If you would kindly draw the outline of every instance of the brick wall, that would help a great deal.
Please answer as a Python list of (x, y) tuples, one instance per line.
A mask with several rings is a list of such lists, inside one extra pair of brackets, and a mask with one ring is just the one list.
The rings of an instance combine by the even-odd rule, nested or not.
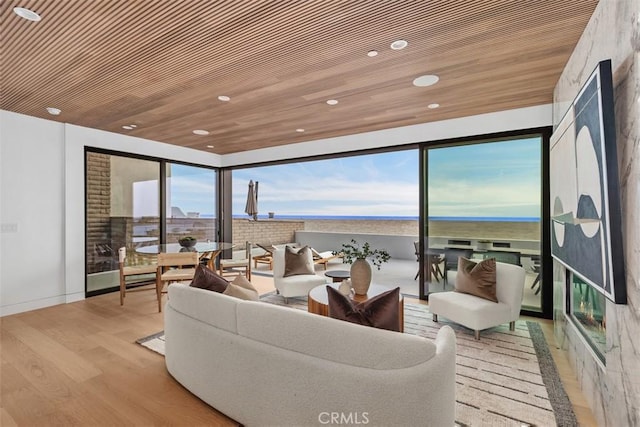
[(261, 219), (256, 221), (245, 219), (233, 219), (233, 244), (243, 245), (247, 240), (253, 243), (270, 244), (279, 244), (295, 242), (295, 232), (298, 230), (304, 230), (305, 226), (305, 221), (266, 219)]
[(110, 220), (111, 181), (110, 170), (110, 155), (96, 153), (87, 153), (87, 248), (88, 273), (110, 270), (117, 261), (117, 253), (113, 253), (111, 245)]

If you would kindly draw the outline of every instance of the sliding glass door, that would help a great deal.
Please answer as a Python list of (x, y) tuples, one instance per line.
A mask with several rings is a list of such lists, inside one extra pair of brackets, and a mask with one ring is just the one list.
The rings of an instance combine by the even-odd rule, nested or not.
[(171, 163), (166, 163), (166, 234), (168, 243), (175, 243), (182, 237), (190, 236), (194, 237), (199, 241), (216, 241), (217, 232), (216, 217), (216, 171), (194, 166)]
[(489, 141), (467, 142), (463, 144), (430, 146), (423, 149), (424, 175), (424, 232), (423, 236), (424, 262), (422, 279), (424, 294), (454, 289), (458, 258), (462, 256), (474, 260), (494, 258), (498, 261), (522, 266), (526, 272), (524, 291), (523, 310), (541, 311), (542, 267), (541, 263), (542, 209), (542, 153), (543, 141), (542, 134)]
[[(217, 173), (216, 169), (167, 162), (161, 159), (139, 158), (120, 153), (107, 152), (98, 150), (87, 150), (85, 160), (86, 194), (86, 295), (90, 296), (112, 291), (119, 287), (118, 249), (125, 247), (128, 265), (142, 265), (154, 262), (156, 249), (146, 247), (168, 242), (176, 242), (181, 237), (190, 235), (202, 241), (217, 241), (216, 195)], [(136, 278), (143, 280), (154, 280), (154, 275)]]
[(119, 286), (118, 249), (125, 246), (130, 264), (149, 262), (135, 250), (141, 246), (159, 243), (160, 235), (160, 171), (159, 162), (96, 152), (86, 152), (86, 271), (87, 275), (86, 286), (87, 295), (99, 293), (103, 290)]

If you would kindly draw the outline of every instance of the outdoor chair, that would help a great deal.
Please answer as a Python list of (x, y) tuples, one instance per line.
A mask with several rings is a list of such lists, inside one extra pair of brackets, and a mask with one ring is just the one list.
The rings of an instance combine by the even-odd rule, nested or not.
[(446, 247), (444, 249), (444, 280), (445, 284), (449, 283), (448, 271), (451, 270), (457, 271), (458, 265), (458, 261), (459, 257), (463, 257), (469, 259), (473, 256), (473, 249), (466, 249)]
[(264, 250), (263, 254), (253, 255), (254, 268), (258, 269), (257, 268), (259, 263), (262, 264), (268, 264), (269, 270), (273, 270), (273, 252), (276, 248), (272, 245), (268, 245), (256, 244), (260, 249)]
[(502, 262), (521, 266), (521, 253), (513, 251), (503, 251), (487, 251), (482, 253), (484, 259), (495, 258), (497, 262)]
[[(440, 266), (444, 261), (444, 256), (441, 250), (433, 249), (429, 249), (425, 255), (425, 267), (427, 275), (426, 280), (430, 282), (433, 280), (439, 282), (439, 278), (444, 278), (444, 274)], [(414, 241), (415, 254), (417, 263), (420, 261), (419, 241)], [(415, 281), (419, 276), (420, 270), (419, 267), (414, 279)]]
[(333, 251), (327, 251), (319, 252), (315, 249), (311, 248), (313, 259), (313, 263), (323, 265), (325, 271), (327, 269), (327, 265), (330, 260), (335, 259), (342, 256), (339, 254), (334, 254)]

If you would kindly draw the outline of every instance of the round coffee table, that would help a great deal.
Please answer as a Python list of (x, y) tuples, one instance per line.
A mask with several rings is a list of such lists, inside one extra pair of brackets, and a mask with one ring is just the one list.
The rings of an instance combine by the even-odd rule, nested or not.
[(329, 270), (324, 272), (325, 276), (332, 278), (333, 282), (335, 283), (342, 282), (342, 280), (349, 279), (350, 277), (350, 271), (342, 270)]
[[(328, 295), (326, 290), (326, 286), (331, 286), (336, 289), (338, 289), (338, 283), (322, 285), (315, 287), (309, 291), (308, 298), (308, 312), (325, 316), (328, 316)], [(352, 293), (349, 298), (358, 303), (388, 291), (392, 289), (381, 285), (371, 284), (369, 289), (367, 295), (357, 295)], [(404, 332), (404, 301), (403, 296), (401, 293), (398, 300), (399, 308), (398, 312), (399, 318), (400, 332)]]

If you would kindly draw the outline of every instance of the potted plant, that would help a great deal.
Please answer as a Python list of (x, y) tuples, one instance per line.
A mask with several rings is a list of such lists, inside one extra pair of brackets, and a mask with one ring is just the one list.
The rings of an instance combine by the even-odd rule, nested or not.
[(371, 282), (371, 267), (367, 259), (380, 270), (382, 264), (390, 259), (389, 253), (384, 249), (372, 249), (368, 242), (363, 243), (362, 245), (358, 244), (356, 240), (351, 239), (350, 243), (342, 244), (342, 250), (334, 253), (341, 255), (344, 263), (351, 264), (350, 273), (352, 285), (356, 294), (361, 295), (366, 295)]

